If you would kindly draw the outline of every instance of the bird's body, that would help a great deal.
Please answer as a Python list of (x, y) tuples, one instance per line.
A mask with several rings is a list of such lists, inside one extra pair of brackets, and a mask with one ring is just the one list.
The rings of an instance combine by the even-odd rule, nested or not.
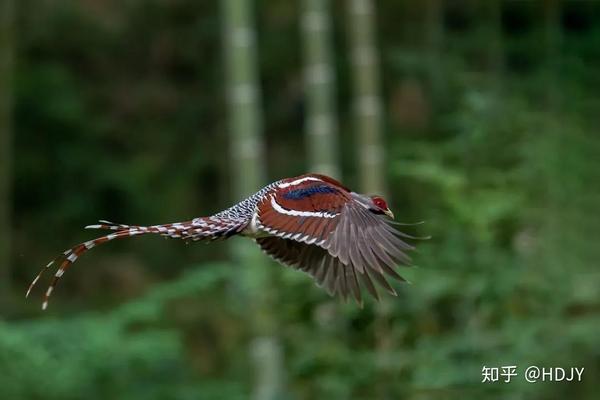
[(410, 264), (410, 259), (405, 252), (414, 248), (398, 237), (411, 237), (400, 232), (393, 227), (393, 215), (382, 198), (375, 196), (367, 196), (353, 192), (332, 178), (317, 174), (307, 174), (273, 182), (230, 208), (208, 217), (200, 217), (187, 221), (161, 225), (143, 226), (117, 224), (106, 221), (85, 227), (89, 229), (107, 229), (115, 232), (75, 246), (47, 265), (36, 277), (30, 286), (27, 295), (39, 279), (43, 271), (55, 264), (60, 264), (53, 280), (45, 294), (43, 308), (47, 307), (48, 299), (60, 277), (82, 254), (94, 247), (114, 239), (153, 233), (167, 237), (192, 241), (209, 241), (225, 239), (235, 235), (245, 236), (254, 240), (263, 251), (282, 264), (304, 271), (310, 275), (332, 295), (340, 294), (346, 298), (351, 292), (357, 301), (361, 302), (359, 278), (374, 297), (378, 298), (373, 279), (394, 295), (394, 290), (385, 279), (385, 274), (403, 281), (393, 268), (399, 263)]

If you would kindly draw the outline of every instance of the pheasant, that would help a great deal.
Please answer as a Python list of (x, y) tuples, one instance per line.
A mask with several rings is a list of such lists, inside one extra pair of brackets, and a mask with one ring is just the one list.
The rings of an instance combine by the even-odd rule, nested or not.
[(331, 295), (340, 295), (346, 300), (350, 293), (361, 306), (362, 302), (360, 281), (373, 297), (380, 300), (374, 281), (393, 295), (397, 293), (384, 276), (389, 276), (400, 281), (405, 281), (394, 269), (397, 264), (410, 265), (411, 260), (407, 253), (415, 248), (400, 238), (418, 239), (396, 229), (393, 225), (406, 225), (393, 221), (394, 216), (383, 197), (363, 195), (352, 191), (333, 178), (318, 174), (306, 174), (297, 177), (282, 179), (272, 183), (232, 207), (208, 217), (198, 217), (188, 221), (148, 226), (118, 224), (101, 219), (99, 224), (86, 226), (85, 229), (98, 229), (113, 230), (110, 234), (79, 244), (67, 250), (40, 271), (27, 290), (26, 298), (45, 271), (55, 264), (59, 266), (44, 296), (42, 309), (46, 309), (51, 295), (56, 285), (67, 269), (88, 250), (112, 240), (147, 234), (156, 234), (170, 238), (198, 241), (211, 241), (225, 239), (237, 235), (249, 237), (268, 255), (280, 263), (307, 273)]

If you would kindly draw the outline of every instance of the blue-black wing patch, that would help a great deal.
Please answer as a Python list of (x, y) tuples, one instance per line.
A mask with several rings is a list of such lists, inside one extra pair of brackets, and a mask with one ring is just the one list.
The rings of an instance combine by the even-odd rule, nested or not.
[(319, 194), (333, 194), (338, 192), (335, 188), (325, 185), (318, 185), (314, 186), (291, 190), (283, 195), (284, 198), (288, 200), (300, 200)]

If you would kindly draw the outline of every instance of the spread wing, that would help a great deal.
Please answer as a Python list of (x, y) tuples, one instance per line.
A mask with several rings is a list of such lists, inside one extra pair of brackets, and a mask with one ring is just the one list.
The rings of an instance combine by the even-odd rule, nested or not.
[[(257, 238), (256, 243), (260, 246), (263, 251), (282, 264), (302, 271), (312, 276), (320, 287), (324, 287), (331, 296), (339, 294), (346, 298), (351, 291), (357, 301), (361, 303), (361, 295), (359, 287), (358, 276), (355, 269), (349, 268), (345, 265), (337, 258), (330, 255), (324, 248), (314, 245), (310, 245), (292, 240), (272, 236), (268, 237)], [(374, 288), (373, 284), (369, 282), (374, 294), (377, 298), (377, 293)]]
[(340, 294), (346, 298), (351, 292), (360, 303), (359, 280), (374, 297), (378, 298), (373, 280), (383, 287), (395, 296), (395, 291), (385, 278), (386, 274), (399, 280), (404, 280), (394, 269), (399, 263), (410, 264), (410, 257), (405, 253), (413, 248), (400, 237), (409, 237), (393, 227), (393, 222), (383, 215), (373, 213), (354, 198), (355, 194), (331, 183), (317, 180), (283, 188), (272, 193), (261, 202), (258, 211), (258, 227), (273, 236), (256, 239), (259, 246), (268, 254), (280, 262), (308, 273), (331, 294)]

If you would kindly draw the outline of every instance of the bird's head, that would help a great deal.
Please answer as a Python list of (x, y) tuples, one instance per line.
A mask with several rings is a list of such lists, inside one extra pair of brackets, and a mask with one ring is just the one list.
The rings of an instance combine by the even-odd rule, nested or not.
[(386, 201), (380, 196), (376, 195), (367, 195), (351, 192), (352, 196), (354, 200), (370, 211), (375, 214), (384, 214), (393, 219), (394, 219), (394, 214), (389, 208)]
[(373, 196), (369, 196), (370, 203), (369, 206), (370, 211), (377, 214), (384, 214), (388, 216), (394, 220), (394, 214), (389, 208), (386, 201), (380, 196), (375, 195)]

